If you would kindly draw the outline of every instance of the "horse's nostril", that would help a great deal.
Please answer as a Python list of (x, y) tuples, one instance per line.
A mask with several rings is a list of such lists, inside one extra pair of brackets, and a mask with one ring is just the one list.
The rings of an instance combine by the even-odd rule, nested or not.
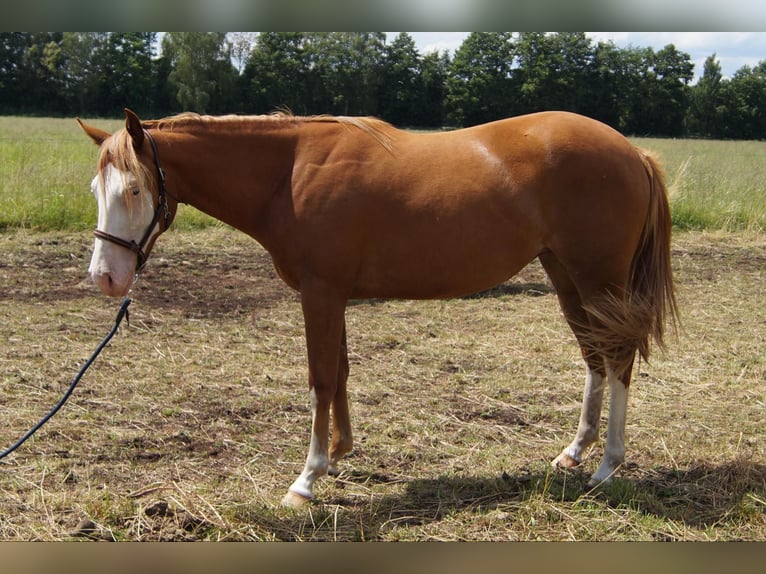
[(120, 289), (120, 285), (116, 282), (111, 273), (100, 273), (92, 276), (93, 281), (104, 294), (111, 295), (115, 295)]

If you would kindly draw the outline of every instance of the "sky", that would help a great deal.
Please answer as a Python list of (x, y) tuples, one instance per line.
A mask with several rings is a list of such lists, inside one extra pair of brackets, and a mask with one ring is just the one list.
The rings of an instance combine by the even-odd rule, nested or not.
[[(762, 60), (766, 60), (766, 32), (587, 32), (594, 41), (613, 41), (616, 46), (623, 48), (630, 46), (639, 47), (651, 47), (658, 50), (671, 43), (679, 50), (689, 54), (695, 66), (695, 78), (701, 76), (705, 59), (715, 53), (721, 65), (723, 76), (729, 78), (744, 65), (754, 66)], [(447, 50), (453, 53), (469, 33), (465, 32), (409, 32), (421, 54), (436, 50), (440, 51)]]

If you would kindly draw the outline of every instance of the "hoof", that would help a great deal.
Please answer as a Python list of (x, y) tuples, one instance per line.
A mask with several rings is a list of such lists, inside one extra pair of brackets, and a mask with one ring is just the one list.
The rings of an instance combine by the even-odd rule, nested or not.
[(586, 488), (590, 489), (594, 489), (598, 487), (607, 485), (611, 482), (612, 476), (610, 475), (603, 479), (596, 478), (595, 475), (591, 477), (586, 484)]
[(609, 484), (617, 471), (620, 468), (621, 464), (607, 465), (605, 468), (603, 462), (592, 476), (587, 483), (587, 488), (594, 488), (603, 485)]
[(288, 508), (299, 508), (305, 505), (311, 501), (311, 498), (309, 498), (290, 490), (289, 489), (287, 493), (284, 497), (281, 502), (281, 506)]
[(577, 467), (581, 461), (578, 460), (569, 455), (566, 451), (563, 451), (557, 458), (552, 461), (552, 466), (556, 468), (562, 468), (569, 469)]

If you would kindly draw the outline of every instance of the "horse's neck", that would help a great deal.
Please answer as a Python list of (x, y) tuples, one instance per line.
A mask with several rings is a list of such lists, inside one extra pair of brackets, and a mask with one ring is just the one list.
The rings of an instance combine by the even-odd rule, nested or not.
[(191, 134), (174, 134), (166, 146), (167, 160), (163, 154), (163, 165), (168, 173), (168, 189), (177, 199), (194, 207), (223, 222), (254, 236), (258, 234), (257, 224), (261, 219), (266, 206), (285, 183), (292, 168), (294, 139), (288, 132), (233, 130), (218, 129), (201, 131)]

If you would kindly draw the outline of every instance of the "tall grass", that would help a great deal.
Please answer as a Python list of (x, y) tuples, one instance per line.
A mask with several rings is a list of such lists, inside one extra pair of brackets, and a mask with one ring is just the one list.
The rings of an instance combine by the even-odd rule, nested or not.
[(640, 146), (658, 153), (667, 172), (674, 226), (678, 229), (691, 230), (761, 231), (766, 230), (766, 142), (756, 141), (735, 141), (683, 140), (637, 138), (632, 141)]
[(95, 148), (76, 133), (77, 124), (72, 120), (0, 118), (0, 228), (14, 227), (50, 229), (79, 229), (95, 221), (94, 200), (88, 192), (88, 173), (93, 171), (95, 164), (94, 156)]
[[(89, 191), (89, 184), (95, 172), (96, 149), (73, 119), (25, 118), (0, 117), (0, 229), (21, 228), (40, 230), (82, 230), (94, 227), (96, 220), (95, 202)], [(659, 153), (668, 174), (674, 226), (679, 229), (756, 230), (766, 230), (766, 142), (736, 142), (635, 138), (634, 143)], [(218, 224), (213, 219), (190, 207), (181, 206), (173, 227), (180, 229), (198, 228)], [(93, 120), (94, 124), (111, 132), (122, 125), (121, 120)]]

